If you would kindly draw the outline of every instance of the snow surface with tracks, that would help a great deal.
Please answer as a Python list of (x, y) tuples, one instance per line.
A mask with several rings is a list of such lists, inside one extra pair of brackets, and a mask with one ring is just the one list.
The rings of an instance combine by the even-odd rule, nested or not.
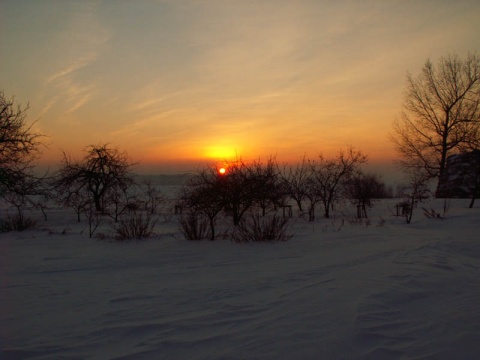
[[(402, 218), (392, 216), (393, 200), (376, 203), (368, 223), (356, 221), (352, 214), (317, 220), (313, 223), (296, 218), (292, 230), (294, 235), (288, 242), (239, 244), (226, 240), (191, 242), (181, 239), (175, 216), (156, 225), (155, 236), (143, 241), (118, 242), (88, 238), (87, 223), (76, 223), (74, 214), (68, 210), (55, 210), (47, 222), (39, 221), (33, 230), (0, 234), (0, 359), (374, 359), (479, 359), (480, 350), (480, 208), (467, 209), (468, 200), (455, 200), (445, 219), (428, 219), (417, 209), (412, 223), (407, 225)], [(441, 200), (435, 200), (426, 206), (442, 209)]]

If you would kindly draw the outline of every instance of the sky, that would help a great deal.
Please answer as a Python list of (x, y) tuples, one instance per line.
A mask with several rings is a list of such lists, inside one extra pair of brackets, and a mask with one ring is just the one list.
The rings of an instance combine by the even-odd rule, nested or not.
[(480, 50), (480, 2), (476, 0), (402, 0), (354, 1), (332, 0), (109, 0), (0, 0), (0, 90), (23, 105), (29, 103), (28, 121), (35, 121), (34, 130), (47, 135), (41, 163), (59, 164), (63, 152), (79, 158), (86, 146), (107, 143), (127, 153), (146, 172), (171, 172), (186, 171), (201, 164), (239, 157), (248, 160), (275, 156), (279, 162), (295, 162), (305, 154), (311, 159), (322, 153), (329, 157), (350, 145), (366, 153), (373, 164), (390, 164), (396, 156), (391, 140), (392, 122), (401, 114), (403, 92), (407, 73), (417, 74), (428, 58), (435, 62), (441, 57), (454, 53), (464, 57), (467, 53)]

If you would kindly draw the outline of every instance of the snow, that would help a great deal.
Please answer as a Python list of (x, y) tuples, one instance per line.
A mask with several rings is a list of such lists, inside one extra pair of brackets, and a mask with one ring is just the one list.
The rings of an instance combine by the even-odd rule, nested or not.
[[(405, 224), (403, 219), (392, 215), (395, 201), (381, 201), (372, 209), (370, 223), (356, 221), (351, 213), (337, 214), (335, 220), (319, 219), (312, 224), (302, 219), (295, 220), (293, 237), (287, 242), (268, 244), (238, 244), (227, 240), (191, 242), (182, 239), (176, 224), (176, 216), (158, 223), (155, 236), (145, 241), (118, 242), (88, 238), (87, 223), (77, 224), (72, 210), (51, 211), (48, 222), (39, 221), (35, 229), (0, 234), (0, 359), (477, 359), (480, 351), (480, 208), (467, 209), (468, 200), (453, 200), (445, 219), (427, 219), (418, 208), (410, 225)], [(441, 212), (442, 202), (434, 200), (426, 206)]]

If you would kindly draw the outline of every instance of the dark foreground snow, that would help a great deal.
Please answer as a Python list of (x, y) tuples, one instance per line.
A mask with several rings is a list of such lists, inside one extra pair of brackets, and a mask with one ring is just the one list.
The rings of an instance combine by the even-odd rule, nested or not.
[(213, 242), (190, 242), (179, 240), (175, 220), (157, 225), (158, 236), (147, 241), (119, 243), (89, 239), (85, 232), (86, 224), (66, 223), (67, 215), (56, 214), (48, 223), (40, 223), (36, 229), (20, 233), (0, 234), (0, 359), (359, 359), (478, 359), (480, 349), (480, 209), (465, 209), (466, 201), (457, 201), (445, 219), (427, 219), (418, 211), (410, 226), (391, 215), (387, 202), (377, 204), (370, 224), (320, 219), (312, 224), (299, 219), (294, 226), (296, 235), (289, 242), (273, 244), (238, 244), (225, 240)]

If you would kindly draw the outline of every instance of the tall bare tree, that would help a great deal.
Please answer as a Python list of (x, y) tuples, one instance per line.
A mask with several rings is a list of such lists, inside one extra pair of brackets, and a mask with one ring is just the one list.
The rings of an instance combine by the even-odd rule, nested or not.
[(408, 73), (407, 78), (403, 104), (404, 110), (400, 119), (395, 121), (392, 139), (401, 158), (400, 163), (404, 168), (423, 168), (430, 177), (440, 177), (444, 174), (448, 155), (463, 148), (479, 142), (480, 128), (480, 56), (476, 53), (470, 53), (463, 59), (455, 55), (449, 55), (440, 59), (435, 66), (429, 59), (425, 64), (417, 77)]

